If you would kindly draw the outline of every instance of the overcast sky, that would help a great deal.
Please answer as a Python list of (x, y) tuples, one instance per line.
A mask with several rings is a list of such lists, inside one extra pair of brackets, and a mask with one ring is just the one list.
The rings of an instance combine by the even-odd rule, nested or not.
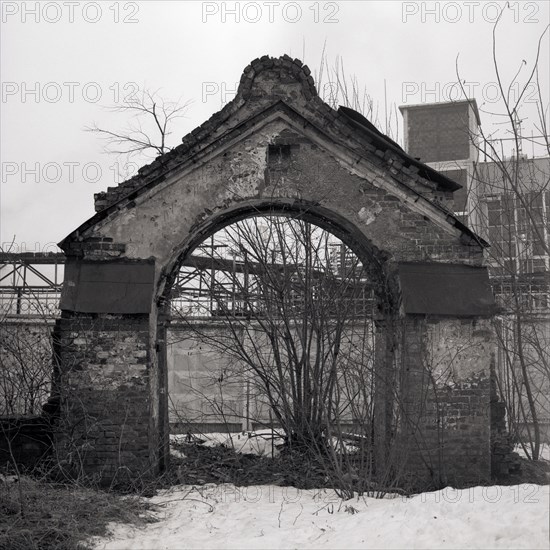
[[(104, 143), (83, 128), (93, 123), (115, 130), (123, 128), (125, 120), (105, 109), (136, 89), (154, 89), (169, 99), (191, 102), (184, 119), (178, 119), (172, 138), (173, 145), (230, 100), (246, 64), (263, 55), (279, 56), (285, 53), (304, 60), (314, 72), (318, 68), (324, 43), (330, 64), (341, 55), (348, 75), (354, 75), (379, 107), (379, 117), (384, 120), (384, 81), (386, 85), (386, 104), (395, 106), (447, 100), (456, 79), (455, 63), (458, 55), (461, 76), (481, 109), (486, 133), (498, 130), (494, 117), (484, 111), (498, 111), (499, 105), (492, 62), (492, 28), (501, 2), (404, 2), (350, 1), (328, 2), (215, 2), (175, 1), (109, 2), (2, 2), (1, 45), (1, 203), (0, 242), (5, 250), (14, 239), (13, 251), (55, 250), (54, 245), (93, 214), (93, 194), (116, 184), (116, 163), (125, 161), (103, 153)], [(525, 59), (524, 75), (532, 68), (538, 39), (549, 22), (549, 2), (541, 1), (510, 2), (497, 31), (497, 53), (507, 82)], [(549, 95), (549, 34), (543, 41), (540, 78), (546, 103)], [(530, 133), (535, 121), (534, 102), (523, 111), (525, 132)]]

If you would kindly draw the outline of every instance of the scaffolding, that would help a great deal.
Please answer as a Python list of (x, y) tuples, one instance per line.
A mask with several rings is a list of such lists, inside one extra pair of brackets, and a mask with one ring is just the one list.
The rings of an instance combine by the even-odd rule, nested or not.
[[(250, 313), (247, 309), (260, 306), (262, 300), (257, 285), (257, 274), (264, 266), (249, 260), (246, 256), (239, 258), (232, 254), (213, 256), (211, 248), (225, 245), (203, 244), (196, 253), (185, 258), (178, 272), (170, 293), (170, 312), (175, 317), (187, 316), (202, 317), (244, 316)], [(59, 304), (62, 290), (66, 258), (63, 253), (4, 253), (0, 254), (0, 317), (56, 318), (60, 315)], [(372, 288), (364, 281), (356, 281), (365, 286), (359, 298), (355, 292), (355, 316), (372, 312), (374, 298)], [(349, 275), (347, 257), (342, 256), (332, 269), (337, 269), (340, 276)], [(274, 262), (269, 268), (284, 270), (299, 270), (301, 266)], [(294, 300), (298, 308), (302, 299), (299, 285), (297, 285)], [(321, 279), (324, 275), (320, 270), (316, 275)]]
[(1, 317), (12, 316), (45, 317), (51, 318), (59, 315), (59, 302), (64, 274), (65, 255), (61, 253), (9, 253), (1, 252), (0, 257), (0, 313)]

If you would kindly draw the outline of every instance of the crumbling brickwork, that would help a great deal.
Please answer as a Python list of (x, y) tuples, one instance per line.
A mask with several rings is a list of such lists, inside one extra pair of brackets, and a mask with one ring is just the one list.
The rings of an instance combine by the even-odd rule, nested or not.
[[(353, 110), (333, 110), (318, 97), (308, 68), (286, 56), (276, 59), (265, 56), (246, 67), (236, 99), (185, 138), (180, 146), (139, 171), (133, 179), (96, 196), (96, 214), (59, 244), (75, 262), (98, 268), (91, 280), (80, 281), (77, 269), (73, 278), (65, 281), (63, 315), (58, 328), (65, 422), (75, 426), (73, 440), (58, 443), (75, 466), (90, 474), (110, 478), (125, 467), (141, 474), (162, 468), (167, 436), (166, 375), (166, 348), (160, 318), (181, 260), (216, 229), (252, 215), (273, 214), (297, 215), (332, 232), (352, 248), (370, 272), (380, 304), (379, 337), (376, 353), (382, 382), (377, 389), (381, 459), (387, 438), (392, 436), (396, 402), (408, 416), (417, 415), (413, 426), (402, 421), (397, 426), (404, 451), (410, 455), (410, 474), (433, 483), (489, 479), (489, 429), (486, 414), (489, 399), (487, 341), (491, 339), (486, 329), (477, 330), (478, 312), (457, 320), (456, 312), (428, 319), (421, 311), (412, 316), (404, 306), (398, 268), (401, 262), (460, 264), (475, 267), (482, 264), (484, 242), (452, 216), (445, 206), (460, 186), (410, 157)], [(128, 262), (119, 281), (109, 281), (100, 276), (102, 260)], [(89, 294), (115, 288), (117, 299), (109, 311), (103, 299), (96, 312)], [(451, 334), (460, 360), (450, 360), (437, 351)], [(447, 378), (428, 361), (434, 357), (453, 365), (453, 377)], [(146, 296), (139, 312), (124, 296)], [(154, 266), (150, 282), (136, 268), (146, 263)], [(467, 342), (474, 347), (467, 352), (460, 347)]]
[(491, 475), (490, 452), (490, 370), (492, 358), (492, 334), (485, 321), (469, 319), (453, 320), (421, 316), (410, 316), (399, 321), (392, 346), (395, 351), (388, 359), (388, 346), (385, 347), (386, 361), (377, 361), (380, 368), (378, 374), (379, 386), (384, 392), (378, 396), (380, 406), (386, 413), (377, 417), (378, 438), (396, 437), (399, 458), (397, 462), (413, 487), (439, 487), (449, 484), (454, 486), (489, 482)]
[(159, 437), (151, 433), (151, 380), (148, 372), (149, 338), (148, 320), (146, 316), (105, 315), (101, 316), (83, 315), (76, 317), (65, 314), (57, 322), (56, 331), (58, 360), (63, 367), (59, 384), (62, 406), (62, 420), (57, 430), (58, 446), (66, 457), (65, 467), (75, 475), (85, 474), (100, 479), (111, 479), (130, 470), (134, 472), (148, 473), (152, 462), (150, 437)]

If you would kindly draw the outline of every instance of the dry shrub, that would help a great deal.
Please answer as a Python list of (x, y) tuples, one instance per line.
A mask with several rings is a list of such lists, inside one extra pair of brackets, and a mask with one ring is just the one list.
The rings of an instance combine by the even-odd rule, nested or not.
[(134, 496), (123, 496), (103, 491), (86, 488), (76, 485), (64, 485), (38, 481), (25, 477), (18, 480), (16, 476), (1, 476), (0, 481), (0, 549), (21, 550), (70, 550), (91, 548), (90, 537), (107, 535), (109, 522), (121, 522), (139, 524), (154, 521), (150, 508), (141, 498)]

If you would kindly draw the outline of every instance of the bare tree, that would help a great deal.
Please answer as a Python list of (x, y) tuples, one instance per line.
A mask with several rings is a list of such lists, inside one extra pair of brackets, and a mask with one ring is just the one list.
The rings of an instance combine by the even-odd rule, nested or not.
[[(52, 358), (50, 309), (53, 296), (28, 282), (32, 275), (32, 270), (25, 265), (20, 270), (22, 263), (7, 261), (4, 256), (0, 265), (0, 416), (33, 415), (40, 414), (42, 405), (49, 395), (51, 383), (51, 368)], [(10, 255), (15, 239), (6, 251), (0, 247), (0, 253)], [(32, 315), (26, 322), (22, 321), (21, 315)]]
[(112, 112), (122, 113), (131, 118), (125, 129), (118, 131), (100, 127), (94, 124), (86, 128), (86, 130), (98, 134), (106, 143), (106, 152), (128, 156), (147, 154), (162, 155), (169, 151), (172, 147), (169, 143), (169, 138), (172, 134), (174, 121), (179, 118), (183, 118), (191, 102), (172, 101), (164, 98), (156, 91), (145, 89), (139, 92), (129, 94), (122, 99), (122, 104), (107, 108)]
[(31, 415), (40, 414), (42, 406), (49, 394), (51, 387), (51, 341), (48, 327), (45, 322), (33, 331), (23, 325), (14, 323), (0, 322), (0, 416)]
[(344, 60), (341, 56), (337, 56), (330, 62), (325, 43), (322, 51), (319, 66), (315, 71), (315, 80), (320, 97), (334, 109), (344, 106), (355, 110), (364, 116), (380, 131), (395, 140), (399, 141), (399, 131), (398, 110), (395, 102), (388, 104), (385, 88), (385, 79), (384, 83), (384, 104), (382, 109), (379, 102), (369, 93), (356, 74), (350, 74), (346, 68)]
[[(319, 459), (330, 473), (339, 477), (339, 485), (351, 491), (368, 487), (375, 475), (373, 457), (375, 390), (374, 346), (374, 316), (378, 305), (374, 295), (374, 286), (365, 269), (355, 254), (331, 234), (300, 219), (290, 219), (278, 216), (253, 217), (229, 226), (194, 251), (196, 270), (191, 266), (182, 267), (173, 289), (171, 309), (174, 322), (183, 323), (183, 330), (172, 332), (170, 343), (175, 346), (180, 338), (198, 342), (222, 359), (213, 362), (217, 370), (196, 374), (204, 377), (202, 384), (190, 380), (188, 390), (199, 392), (213, 407), (212, 414), (220, 421), (223, 416), (244, 417), (247, 427), (277, 425), (285, 436), (288, 449)], [(376, 477), (389, 482), (388, 471), (377, 472)], [(239, 395), (245, 406), (237, 406)]]
[[(483, 161), (475, 163), (472, 183), (469, 193), (469, 214), (474, 227), (489, 240), (488, 262), (494, 290), (502, 309), (494, 322), (499, 342), (497, 373), (497, 382), (502, 397), (506, 402), (509, 427), (528, 455), (536, 461), (540, 455), (541, 441), (540, 415), (550, 417), (549, 403), (545, 395), (550, 387), (549, 353), (550, 343), (550, 295), (548, 291), (548, 280), (550, 252), (549, 232), (550, 184), (550, 140), (548, 130), (549, 107), (539, 80), (539, 68), (543, 41), (547, 35), (548, 26), (539, 38), (535, 57), (529, 65), (524, 59), (511, 79), (505, 83), (501, 62), (497, 50), (497, 35), (498, 25), (506, 10), (504, 6), (493, 28), (492, 62), (495, 78), (500, 92), (499, 104), (491, 109), (491, 115), (497, 117), (501, 137), (497, 139), (480, 128), (479, 135), (471, 135), (471, 139)], [(528, 159), (523, 152), (525, 142), (544, 154), (546, 158)], [(535, 103), (536, 119), (527, 119), (528, 95), (530, 104)], [(525, 124), (532, 124), (533, 131), (529, 137), (525, 136)], [(512, 144), (512, 155), (506, 155), (504, 144)], [(462, 84), (457, 64), (458, 81)], [(521, 437), (525, 430), (527, 438)], [(468, 99), (463, 86), (463, 94)]]

